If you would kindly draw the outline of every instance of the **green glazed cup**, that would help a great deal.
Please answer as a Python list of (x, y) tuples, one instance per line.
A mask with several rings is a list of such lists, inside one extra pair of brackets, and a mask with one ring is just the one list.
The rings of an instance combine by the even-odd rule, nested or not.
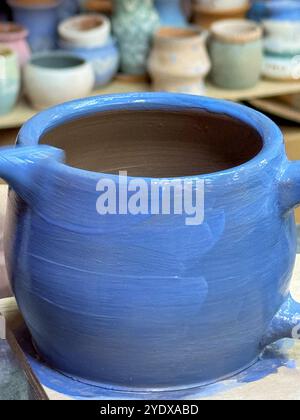
[(17, 55), (11, 50), (7, 47), (3, 46), (0, 46), (0, 116), (8, 113), (12, 110), (15, 105), (19, 95), (21, 82), (20, 77), (20, 70)]
[(245, 89), (254, 87), (258, 82), (262, 73), (263, 55), (262, 28), (254, 22), (246, 20), (235, 19), (233, 20), (220, 21), (211, 26), (211, 37), (209, 43), (209, 51), (212, 63), (211, 80), (218, 87), (226, 89)]

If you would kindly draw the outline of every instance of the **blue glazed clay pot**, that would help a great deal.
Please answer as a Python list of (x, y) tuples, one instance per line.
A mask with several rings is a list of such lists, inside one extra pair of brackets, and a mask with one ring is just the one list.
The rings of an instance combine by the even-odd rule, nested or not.
[(160, 21), (162, 25), (167, 26), (175, 26), (179, 27), (187, 25), (187, 20), (183, 10), (182, 1), (180, 0), (155, 0), (155, 5), (158, 11), (160, 17)]
[(270, 19), (286, 21), (293, 21), (300, 20), (300, 4), (298, 0), (274, 0), (264, 1), (261, 0), (257, 1), (253, 1), (253, 4), (249, 13), (249, 18), (255, 20), (260, 21), (264, 19)]
[[(91, 98), (68, 103), (43, 112), (26, 123), (19, 134), (16, 149), (0, 149), (0, 175), (11, 184), (6, 231), (6, 257), (9, 275), (18, 303), (39, 353), (47, 363), (70, 376), (114, 390), (130, 390), (137, 399), (141, 390), (150, 393), (155, 390), (180, 390), (210, 383), (243, 370), (257, 360), (266, 345), (283, 337), (292, 337), (300, 315), (300, 304), (293, 301), (289, 293), (289, 285), (296, 254), (296, 235), (293, 209), (300, 201), (300, 163), (287, 161), (282, 134), (274, 123), (260, 113), (237, 104), (194, 96), (142, 93)], [(105, 180), (120, 193), (124, 179), (115, 174), (126, 168), (130, 176), (140, 176), (149, 185), (163, 179), (165, 188), (174, 186), (180, 176), (190, 186), (204, 181), (205, 207), (203, 224), (186, 225), (184, 215), (176, 214), (110, 214), (101, 217), (96, 211), (99, 181)], [(62, 153), (52, 146), (58, 146), (66, 150), (68, 165), (62, 162)]]
[(61, 40), (59, 42), (59, 47), (64, 50), (68, 51), (84, 59), (92, 64), (94, 70), (95, 76), (95, 87), (100, 87), (109, 83), (113, 79), (117, 72), (119, 67), (120, 58), (119, 53), (115, 39), (111, 39), (106, 45), (95, 48), (74, 47), (67, 43)]
[(26, 27), (29, 31), (28, 41), (33, 52), (37, 52), (54, 49), (56, 47), (57, 37), (57, 27), (59, 19), (59, 7), (61, 3), (61, 0), (49, 0), (49, 4), (33, 5), (27, 4), (23, 4), (17, 0), (8, 0), (8, 4), (12, 7), (14, 21)]

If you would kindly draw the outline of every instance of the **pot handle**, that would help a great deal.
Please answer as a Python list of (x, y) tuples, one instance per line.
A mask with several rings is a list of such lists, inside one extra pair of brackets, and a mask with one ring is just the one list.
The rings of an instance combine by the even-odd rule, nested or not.
[(59, 149), (50, 146), (42, 145), (30, 146), (4, 147), (0, 148), (0, 178), (4, 179), (18, 194), (23, 199), (28, 202), (31, 202), (40, 184), (38, 181), (41, 179), (41, 174), (46, 163), (54, 160), (61, 161), (64, 159), (64, 152)]
[[(272, 321), (265, 335), (262, 340), (261, 345), (263, 348), (279, 340), (279, 339), (288, 338), (300, 339), (300, 303), (294, 300), (291, 295), (290, 295)], [(300, 161), (288, 161), (282, 170), (279, 182), (279, 194), (280, 210), (284, 217), (287, 212), (291, 211), (300, 204)]]

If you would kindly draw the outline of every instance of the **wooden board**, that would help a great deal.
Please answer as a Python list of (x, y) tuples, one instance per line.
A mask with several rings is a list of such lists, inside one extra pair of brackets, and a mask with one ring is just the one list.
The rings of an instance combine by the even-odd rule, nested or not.
[[(206, 96), (236, 101), (249, 100), (258, 98), (269, 97), (300, 92), (300, 81), (290, 82), (282, 82), (266, 80), (261, 80), (254, 88), (243, 90), (228, 90), (220, 89), (207, 82), (207, 87)], [(10, 114), (0, 117), (0, 129), (19, 127), (27, 120), (33, 116), (37, 112), (29, 106), (27, 102), (23, 99)], [(144, 83), (127, 83), (116, 80), (104, 88), (94, 91), (92, 96), (96, 95), (116, 93), (135, 92), (151, 91), (151, 85)]]
[(292, 107), (285, 103), (281, 102), (274, 98), (269, 98), (267, 99), (260, 99), (250, 100), (249, 103), (252, 106), (262, 111), (263, 112), (271, 114), (278, 117), (283, 118), (296, 123), (300, 123), (300, 111)]

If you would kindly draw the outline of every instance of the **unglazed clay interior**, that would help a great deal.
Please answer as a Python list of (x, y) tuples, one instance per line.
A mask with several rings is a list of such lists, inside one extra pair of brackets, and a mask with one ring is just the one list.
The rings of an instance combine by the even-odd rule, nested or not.
[(132, 111), (128, 110), (100, 113), (78, 119), (55, 128), (45, 134), (39, 143), (52, 145), (65, 150), (67, 162), (70, 166), (95, 172), (116, 173), (127, 169), (129, 176), (163, 178), (189, 176), (212, 173), (228, 169), (242, 164), (254, 158), (261, 150), (263, 146), (263, 142), (257, 131), (244, 123), (224, 115), (217, 115), (202, 111), (190, 111), (182, 110), (178, 111), (156, 110)]

